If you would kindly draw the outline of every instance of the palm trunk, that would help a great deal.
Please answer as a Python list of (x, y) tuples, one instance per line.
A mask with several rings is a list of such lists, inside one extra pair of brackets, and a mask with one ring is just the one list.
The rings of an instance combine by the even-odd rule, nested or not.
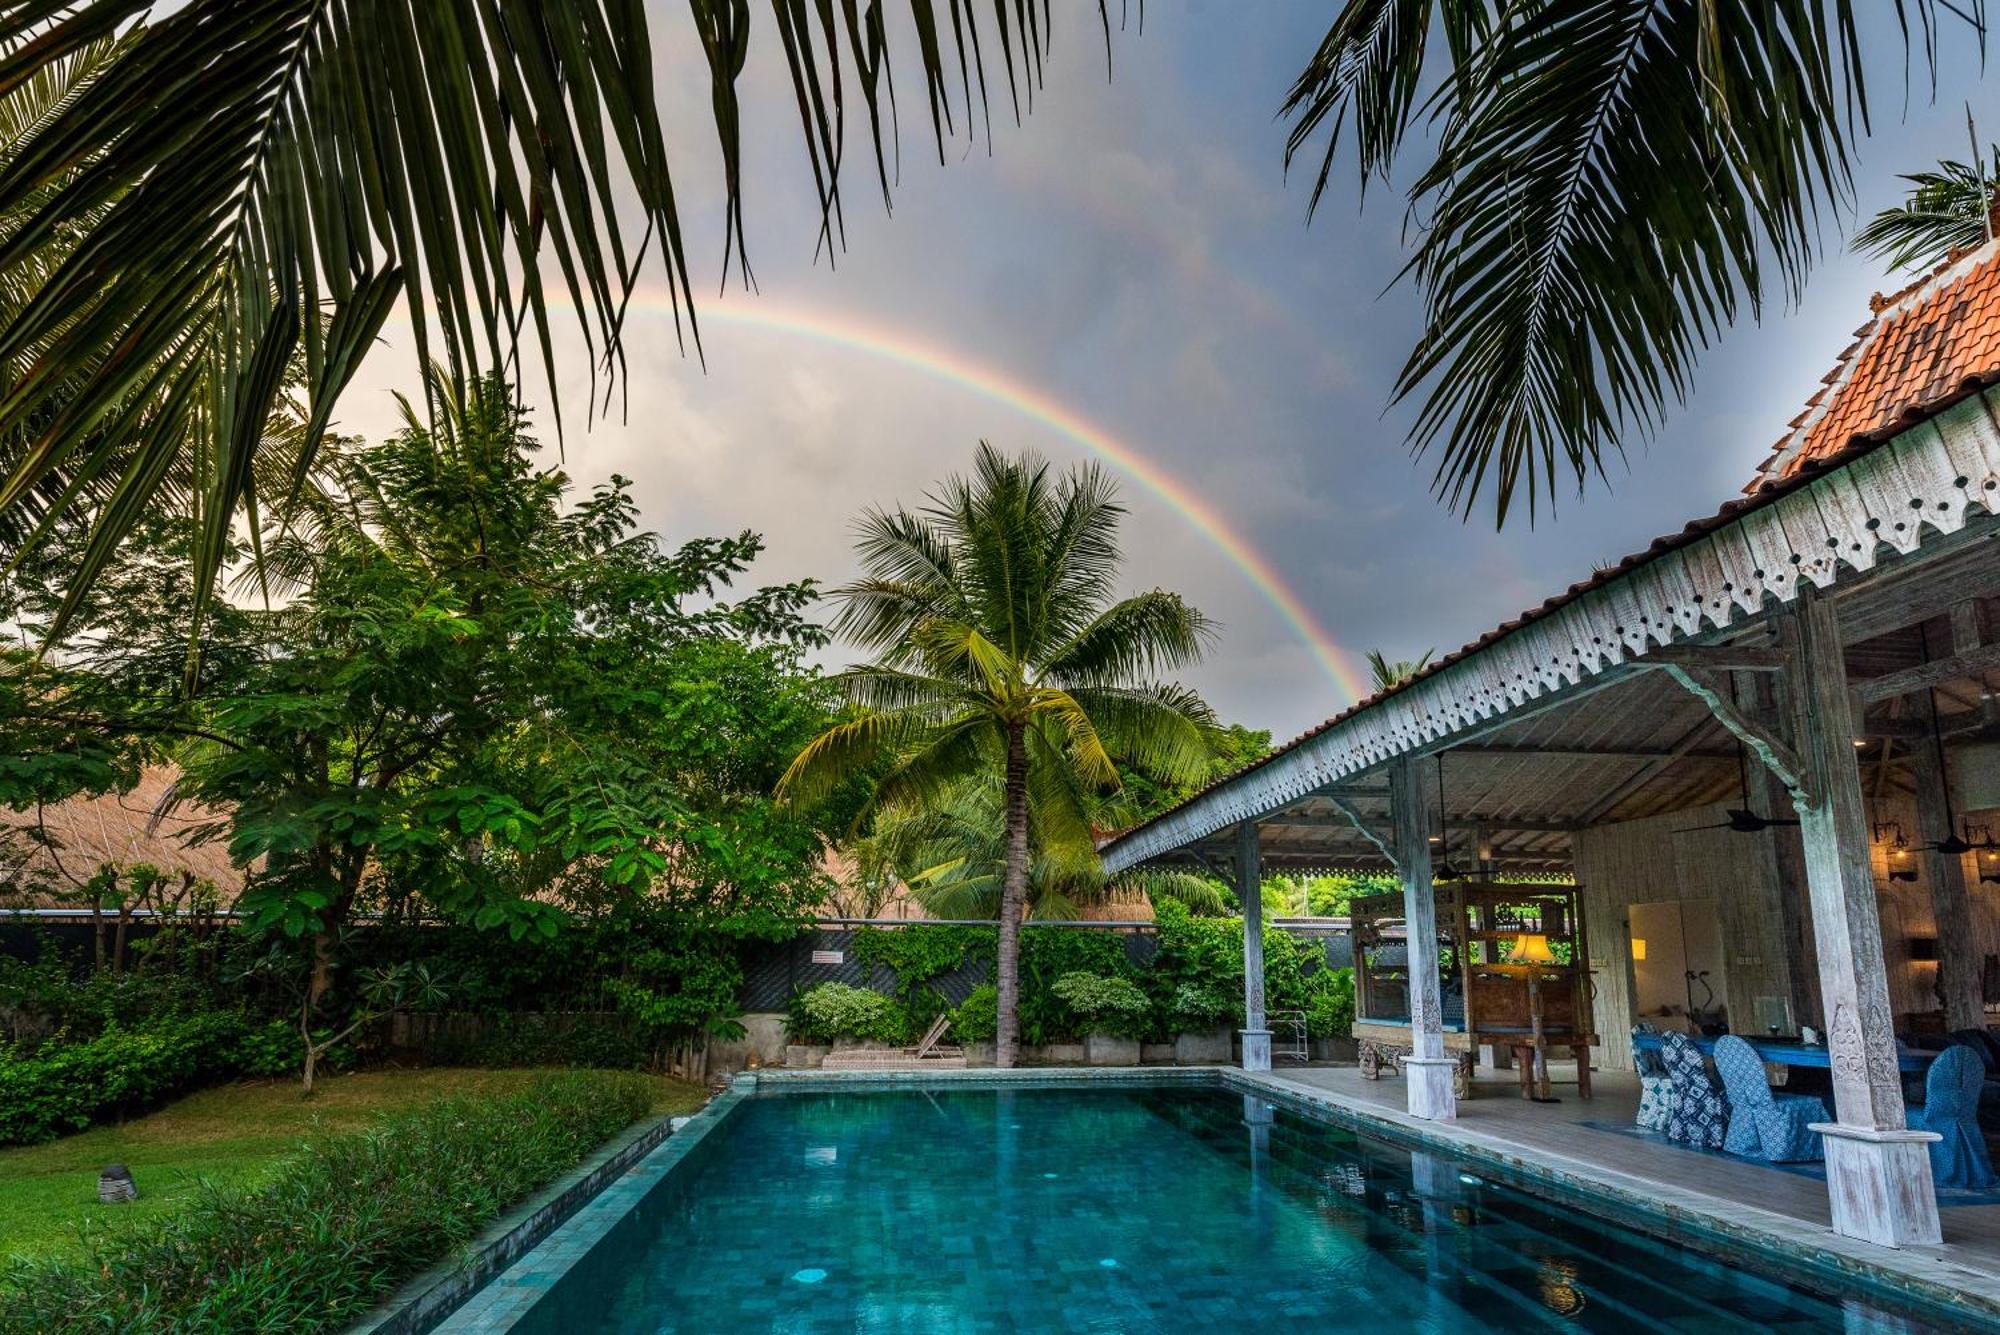
[(998, 1020), (996, 1038), (996, 1066), (1003, 1069), (1015, 1067), (1019, 1057), (1019, 972), (1020, 938), (1029, 871), (1028, 810), (1028, 766), (1024, 729), (1018, 724), (1009, 727), (1005, 777), (1006, 857), (999, 917), (996, 971)]

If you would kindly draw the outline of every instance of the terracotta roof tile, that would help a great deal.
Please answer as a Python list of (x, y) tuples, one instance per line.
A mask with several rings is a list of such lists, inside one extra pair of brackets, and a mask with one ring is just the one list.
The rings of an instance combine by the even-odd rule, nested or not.
[(1878, 440), (1936, 412), (1967, 393), (2000, 381), (2000, 248), (1990, 245), (1956, 258), (1891, 297), (1875, 300), (1875, 317), (1863, 328), (1761, 467), (1750, 488), (1792, 476), (1807, 465), (1843, 452), (1856, 442)]
[(1897, 433), (2000, 380), (2000, 244), (1992, 244), (1954, 260), (1876, 305), (1876, 317), (1856, 331), (1855, 338), (1739, 498), (1580, 582), (1442, 658), (1411, 679), (1358, 702), (1238, 770), (1218, 778), (1181, 804), (1100, 842), (1101, 848), (1129, 837), (1291, 751), (1414, 684), (1488, 648), (1506, 636), (1633, 569), (1700, 538), (1854, 460)]

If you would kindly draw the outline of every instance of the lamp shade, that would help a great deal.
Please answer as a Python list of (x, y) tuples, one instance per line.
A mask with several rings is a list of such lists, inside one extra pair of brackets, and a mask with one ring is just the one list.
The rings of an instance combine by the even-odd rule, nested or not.
[(1634, 961), (1643, 962), (1647, 959), (1647, 944), (1645, 939), (1634, 937), (1631, 941), (1631, 956)]
[(1510, 963), (1545, 964), (1555, 962), (1555, 957), (1551, 951), (1546, 934), (1525, 933), (1514, 939), (1510, 954)]

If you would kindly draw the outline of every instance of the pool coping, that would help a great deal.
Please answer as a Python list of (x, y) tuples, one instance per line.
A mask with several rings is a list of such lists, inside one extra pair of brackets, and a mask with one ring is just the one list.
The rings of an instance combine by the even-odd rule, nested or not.
[(553, 1220), (541, 1238), (453, 1301), (456, 1309), (428, 1326), (362, 1326), (359, 1331), (491, 1332), (508, 1330), (741, 1102), (762, 1090), (842, 1088), (858, 1090), (1067, 1085), (1217, 1088), (1261, 1098), (1308, 1116), (1354, 1127), (1409, 1148), (1438, 1150), (1484, 1165), (1502, 1179), (1617, 1224), (1723, 1257), (1757, 1261), (1766, 1270), (1800, 1267), (1798, 1282), (1831, 1298), (1876, 1296), (1917, 1309), (1920, 1315), (1961, 1324), (1972, 1320), (2000, 1332), (2000, 1274), (1963, 1266), (1933, 1249), (1892, 1250), (1840, 1237), (1828, 1227), (1534, 1149), (1452, 1122), (1431, 1122), (1363, 1103), (1271, 1073), (1251, 1073), (1232, 1066), (1195, 1067), (970, 1069), (949, 1071), (765, 1071), (743, 1074), (680, 1130), (657, 1142), (564, 1219)]
[(1435, 1149), (1496, 1167), (1525, 1188), (1549, 1194), (1601, 1218), (1701, 1250), (1802, 1268), (1804, 1287), (1873, 1293), (1955, 1323), (1975, 1319), (2000, 1331), (2000, 1274), (1963, 1265), (1936, 1248), (1885, 1248), (1835, 1234), (1830, 1227), (1533, 1148), (1453, 1122), (1430, 1121), (1361, 1102), (1275, 1074), (1214, 1067), (1223, 1086), (1308, 1113), (1329, 1114), (1410, 1148)]
[(729, 1088), (641, 1154), (625, 1160), (616, 1173), (606, 1172), (599, 1189), (535, 1242), (466, 1295), (426, 1330), (441, 1332), (505, 1330), (515, 1324), (587, 1252), (706, 1137), (755, 1087), (755, 1079), (738, 1075)]
[(673, 1136), (673, 1123), (687, 1119), (671, 1114), (643, 1119), (612, 1138), (568, 1172), (501, 1215), (458, 1251), (403, 1283), (345, 1331), (345, 1335), (428, 1335), (518, 1259), (535, 1249), (615, 1180)]

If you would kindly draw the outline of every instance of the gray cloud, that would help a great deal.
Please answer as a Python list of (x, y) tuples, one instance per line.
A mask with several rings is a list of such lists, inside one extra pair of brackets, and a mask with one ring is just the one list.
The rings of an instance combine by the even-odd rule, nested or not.
[[(1336, 182), (1312, 227), (1304, 225), (1305, 181), (1282, 182), (1277, 101), (1326, 20), (1325, 5), (1267, 2), (1247, 24), (1233, 5), (1149, 6), (1146, 33), (1115, 40), (1116, 76), (1106, 83), (1094, 16), (1061, 8), (1048, 87), (1018, 130), (998, 96), (994, 153), (961, 142), (937, 165), (913, 80), (904, 79), (902, 165), (893, 218), (884, 215), (867, 169), (847, 178), (847, 250), (815, 262), (817, 211), (776, 46), (766, 41), (746, 77), (756, 94), (745, 142), (752, 253), (764, 302), (895, 330), (1033, 385), (1128, 443), (1227, 516), (1349, 651), (1448, 649), (1731, 496), (1865, 315), (1868, 291), (1897, 284), (1847, 255), (1829, 256), (1799, 311), (1731, 332), (1704, 362), (1690, 405), (1586, 500), (1564, 502), (1554, 522), (1497, 536), (1440, 511), (1402, 444), (1407, 414), (1383, 410), (1421, 314), (1413, 291), (1381, 289), (1402, 259), (1400, 199), (1378, 188), (1361, 212), (1351, 182)], [(1068, 462), (1085, 456), (1073, 441), (993, 400), (879, 356), (719, 320), (704, 327), (707, 369), (678, 350), (666, 321), (648, 316), (633, 329), (625, 415), (580, 429), (586, 382), (579, 340), (561, 336), (569, 470), (586, 483), (618, 470), (635, 478), (647, 520), (672, 538), (751, 527), (768, 535), (767, 579), (850, 574), (849, 523), (864, 505), (914, 501), (984, 438)], [(1225, 640), (1191, 678), (1227, 716), (1289, 736), (1348, 703), (1269, 604), (1171, 505), (1128, 482), (1129, 584), (1180, 589), (1226, 623)], [(720, 263), (721, 211), (702, 70), (679, 7), (664, 5), (656, 21), (676, 166), (697, 260)], [(1883, 117), (1857, 183), (1858, 206), (1871, 210), (1895, 195), (1894, 174), (1963, 149), (1963, 109), (1954, 104)], [(405, 331), (375, 362), (343, 406), (344, 427), (375, 434), (394, 426), (385, 390), (411, 383)], [(2000, 107), (1981, 111), (2000, 134)]]

